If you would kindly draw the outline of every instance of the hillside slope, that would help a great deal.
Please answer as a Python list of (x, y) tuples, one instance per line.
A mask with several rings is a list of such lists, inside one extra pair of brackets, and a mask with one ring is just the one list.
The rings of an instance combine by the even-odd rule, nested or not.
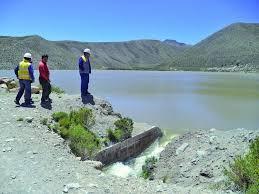
[(72, 41), (49, 41), (37, 36), (15, 37), (6, 37), (2, 36), (0, 39), (0, 69), (12, 69), (21, 60), (24, 53), (27, 52), (31, 52), (34, 58), (34, 63), (37, 63), (41, 55), (45, 53), (49, 54), (49, 63), (52, 69), (76, 69), (78, 58), (82, 53), (82, 50), (87, 47), (93, 51), (92, 60), (93, 67), (97, 69), (151, 69), (155, 66), (161, 64), (162, 62), (167, 63), (172, 60), (173, 56), (177, 55), (185, 49), (185, 45), (182, 46), (170, 45), (157, 40), (141, 40), (122, 42), (112, 42), (88, 43)]
[(217, 32), (181, 53), (172, 60), (170, 64), (164, 64), (160, 65), (160, 69), (179, 68), (191, 70), (199, 70), (204, 69), (210, 67), (217, 67), (246, 65), (253, 66), (253, 68), (259, 68), (259, 24), (235, 23)]

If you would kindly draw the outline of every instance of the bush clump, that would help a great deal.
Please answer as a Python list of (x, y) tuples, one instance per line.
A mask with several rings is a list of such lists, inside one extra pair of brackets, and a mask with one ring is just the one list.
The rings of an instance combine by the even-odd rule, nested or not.
[(255, 137), (257, 138), (250, 144), (249, 151), (246, 155), (242, 156), (238, 156), (235, 158), (233, 163), (229, 165), (229, 168), (224, 170), (224, 174), (228, 177), (229, 181), (233, 182), (236, 187), (240, 190), (245, 192), (248, 194), (254, 194), (258, 192), (259, 190), (259, 137)]
[(157, 158), (153, 156), (151, 157), (150, 157), (145, 160), (145, 164), (142, 167), (141, 177), (143, 177), (145, 179), (152, 179), (151, 175), (152, 175), (155, 163), (157, 162)]
[(68, 117), (68, 114), (64, 112), (57, 112), (52, 114), (52, 119), (53, 117), (54, 121), (59, 122), (59, 120), (63, 118)]
[(72, 111), (68, 114), (64, 112), (58, 112), (53, 114), (52, 117), (59, 124), (57, 124), (53, 127), (53, 131), (54, 131), (60, 134), (62, 138), (68, 140), (70, 148), (75, 155), (80, 157), (85, 156), (89, 156), (89, 157), (93, 156), (94, 153), (100, 149), (100, 141), (98, 137), (92, 132), (89, 129), (95, 122), (94, 116), (91, 110), (86, 108), (82, 108), (77, 111)]
[(123, 118), (118, 120), (114, 123), (115, 127), (115, 130), (109, 129), (108, 128), (107, 133), (108, 139), (112, 142), (119, 142), (127, 139), (131, 137), (132, 135), (133, 127), (133, 123), (132, 119), (128, 118)]
[(51, 89), (51, 90), (53, 93), (62, 94), (66, 92), (62, 89), (56, 86), (52, 86)]

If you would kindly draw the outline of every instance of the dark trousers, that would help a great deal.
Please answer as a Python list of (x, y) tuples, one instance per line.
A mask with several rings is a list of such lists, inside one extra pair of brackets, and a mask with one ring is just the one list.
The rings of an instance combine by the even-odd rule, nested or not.
[(89, 78), (89, 74), (87, 73), (80, 73), (81, 79), (81, 96), (85, 96), (88, 95), (88, 90)]
[(18, 101), (19, 102), (25, 90), (24, 100), (25, 98), (25, 103), (29, 103), (31, 99), (31, 81), (29, 80), (19, 80), (19, 83), (20, 87), (18, 93), (16, 97), (16, 101)]
[(40, 83), (42, 87), (43, 93), (42, 91), (42, 96), (41, 101), (44, 101), (49, 99), (49, 96), (51, 92), (51, 84), (49, 83), (50, 82), (40, 77), (39, 80)]

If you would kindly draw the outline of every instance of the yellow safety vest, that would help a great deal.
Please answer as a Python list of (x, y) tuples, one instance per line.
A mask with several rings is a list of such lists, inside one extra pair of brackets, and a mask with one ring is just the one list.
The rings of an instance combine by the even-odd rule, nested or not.
[(31, 80), (30, 76), (29, 71), (28, 69), (31, 64), (31, 63), (25, 60), (24, 60), (19, 63), (18, 78), (24, 80)]
[(87, 60), (85, 56), (83, 55), (81, 56), (84, 62), (88, 61)]

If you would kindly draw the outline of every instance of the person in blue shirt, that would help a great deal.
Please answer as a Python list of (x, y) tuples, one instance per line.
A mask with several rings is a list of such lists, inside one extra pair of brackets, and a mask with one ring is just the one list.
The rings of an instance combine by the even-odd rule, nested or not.
[(32, 62), (32, 57), (30, 53), (25, 53), (24, 56), (24, 58), (15, 69), (14, 71), (16, 75), (16, 76), (19, 80), (19, 84), (20, 86), (19, 91), (14, 102), (18, 105), (20, 105), (20, 102), (19, 102), (25, 90), (24, 100), (25, 98), (25, 105), (28, 106), (32, 104), (33, 102), (31, 99), (31, 83), (34, 82), (35, 78), (34, 79), (34, 74)]
[(91, 70), (90, 57), (91, 53), (90, 49), (86, 48), (85, 50), (84, 48), (84, 53), (79, 59), (79, 63), (78, 61), (79, 67), (79, 71), (81, 79), (81, 95), (82, 99), (88, 95), (90, 94), (88, 90), (89, 78), (89, 74), (91, 74)]

